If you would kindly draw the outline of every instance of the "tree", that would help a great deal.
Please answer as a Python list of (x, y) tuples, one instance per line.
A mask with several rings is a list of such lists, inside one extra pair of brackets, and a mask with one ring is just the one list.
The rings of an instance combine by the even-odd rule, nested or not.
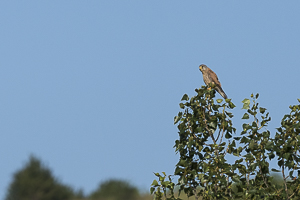
[(12, 183), (10, 185), (7, 193), (6, 200), (61, 200), (67, 200), (73, 198), (73, 192), (71, 188), (67, 186), (60, 184), (53, 176), (49, 169), (42, 165), (41, 161), (33, 156), (31, 156), (28, 163), (24, 167), (24, 168), (18, 171), (14, 174)]
[[(267, 124), (271, 119), (265, 108), (258, 106), (257, 100), (259, 95), (251, 95), (252, 103), (250, 99), (243, 100), (243, 107), (246, 111), (242, 118), (248, 122), (242, 124), (242, 131), (238, 134), (232, 124), (233, 113), (228, 112), (236, 106), (227, 98), (224, 103), (222, 99), (214, 100), (215, 94), (215, 90), (202, 86), (202, 88), (196, 90), (197, 95), (190, 98), (185, 94), (182, 99), (183, 102), (179, 104), (182, 110), (174, 119), (174, 123), (178, 125), (179, 139), (175, 141), (175, 151), (181, 156), (176, 166), (174, 175), (170, 175), (155, 173), (158, 179), (153, 181), (150, 191), (155, 194), (155, 199), (180, 199), (174, 192), (175, 187), (179, 187), (179, 194), (182, 192), (195, 199), (292, 199), (300, 199), (300, 180), (299, 176), (300, 172), (299, 164), (300, 160), (299, 154), (300, 142), (300, 105), (290, 106), (291, 112), (283, 117), (280, 129), (279, 127), (273, 139), (269, 130), (267, 130)], [(276, 172), (281, 172), (283, 180), (281, 185), (273, 181), (273, 177), (270, 175), (271, 171)], [(274, 159), (278, 159), (277, 168), (270, 169), (269, 162)], [(172, 181), (175, 177), (178, 178), (177, 184)], [(228, 158), (235, 161), (232, 163), (228, 163)]]
[(100, 184), (98, 189), (90, 195), (91, 200), (92, 199), (99, 200), (137, 200), (139, 196), (138, 189), (135, 187), (129, 184), (128, 182), (120, 180), (109, 180)]

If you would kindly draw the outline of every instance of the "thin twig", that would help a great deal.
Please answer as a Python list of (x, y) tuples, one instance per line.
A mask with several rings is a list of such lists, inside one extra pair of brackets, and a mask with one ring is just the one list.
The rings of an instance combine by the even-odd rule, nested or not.
[(194, 188), (194, 192), (195, 200), (198, 200), (198, 197), (197, 190), (198, 189)]
[(221, 131), (221, 129), (219, 129), (219, 131), (216, 141), (218, 141)]
[[(245, 173), (245, 177), (247, 182), (247, 192), (249, 189), (249, 184), (250, 176), (250, 172), (248, 172), (247, 176)], [(249, 167), (249, 163), (247, 163), (247, 167), (249, 170), (250, 165)]]
[(259, 166), (260, 170), (260, 173), (266, 186), (267, 186), (267, 189), (269, 187), (262, 172), (261, 166)]
[[(207, 130), (212, 138), (212, 139), (215, 145), (216, 143), (216, 141), (214, 137), (212, 131), (211, 133), (211, 129), (210, 131), (206, 122), (208, 120), (204, 119), (205, 125), (206, 130)], [(205, 116), (204, 109), (203, 111), (203, 115)]]
[[(286, 195), (288, 196), (288, 191), (287, 186), (286, 179), (284, 171), (284, 163), (282, 166), (282, 171), (283, 177), (285, 188)], [(289, 200), (289, 197), (288, 198)]]
[(298, 191), (300, 186), (298, 186), (294, 193), (288, 198), (292, 198), (292, 196), (294, 196), (297, 191)]
[[(222, 142), (223, 137), (225, 130), (224, 131), (224, 127), (223, 125), (221, 140), (220, 138), (220, 143), (219, 144), (223, 143)], [(217, 138), (217, 140), (218, 140), (218, 139)]]

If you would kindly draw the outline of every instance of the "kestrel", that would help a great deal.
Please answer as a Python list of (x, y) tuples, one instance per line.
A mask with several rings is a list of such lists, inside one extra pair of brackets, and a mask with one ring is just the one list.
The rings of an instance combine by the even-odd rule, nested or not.
[(206, 65), (202, 64), (199, 67), (199, 68), (203, 75), (203, 79), (206, 85), (209, 85), (211, 83), (215, 84), (215, 88), (218, 93), (225, 99), (227, 99), (227, 96), (223, 90), (216, 74), (209, 68)]

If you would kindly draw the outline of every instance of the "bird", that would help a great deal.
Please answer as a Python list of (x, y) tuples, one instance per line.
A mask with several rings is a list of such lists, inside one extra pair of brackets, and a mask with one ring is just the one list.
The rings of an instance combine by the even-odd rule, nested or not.
[(204, 83), (208, 86), (209, 86), (210, 82), (211, 83), (215, 84), (215, 88), (218, 93), (225, 99), (227, 99), (227, 96), (223, 90), (216, 74), (209, 68), (204, 64), (202, 64), (199, 66), (199, 70), (202, 72), (203, 76)]

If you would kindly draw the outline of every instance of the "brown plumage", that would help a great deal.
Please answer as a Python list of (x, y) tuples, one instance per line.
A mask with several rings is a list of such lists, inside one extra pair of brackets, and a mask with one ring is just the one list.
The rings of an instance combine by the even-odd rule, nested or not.
[(216, 74), (209, 68), (206, 65), (202, 64), (199, 67), (199, 68), (203, 75), (203, 79), (206, 85), (209, 85), (211, 83), (215, 84), (215, 88), (218, 93), (225, 99), (227, 99), (227, 96), (223, 90)]

